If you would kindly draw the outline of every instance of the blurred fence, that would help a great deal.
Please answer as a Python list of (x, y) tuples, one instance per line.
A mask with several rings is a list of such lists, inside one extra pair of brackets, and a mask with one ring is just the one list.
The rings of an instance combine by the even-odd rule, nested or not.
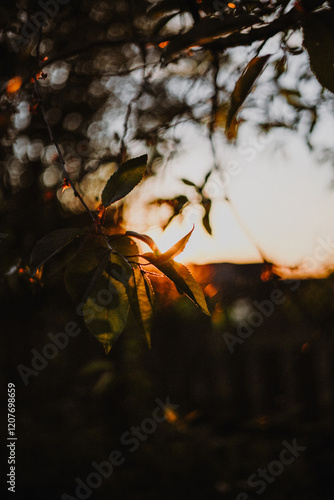
[[(190, 407), (196, 406), (219, 415), (225, 421), (254, 423), (261, 426), (276, 425), (295, 425), (315, 423), (326, 426), (332, 423), (334, 406), (334, 337), (333, 332), (334, 310), (332, 296), (326, 290), (332, 287), (332, 280), (306, 280), (297, 282), (277, 280), (261, 281), (261, 265), (245, 265), (216, 264), (209, 266), (193, 266), (192, 272), (209, 294), (208, 301), (212, 311), (212, 324), (182, 298), (171, 310), (171, 306), (158, 318), (154, 334), (157, 368), (160, 373), (168, 391), (181, 401), (186, 401)], [(265, 314), (261, 314), (254, 304), (264, 304), (271, 296), (282, 298)]]

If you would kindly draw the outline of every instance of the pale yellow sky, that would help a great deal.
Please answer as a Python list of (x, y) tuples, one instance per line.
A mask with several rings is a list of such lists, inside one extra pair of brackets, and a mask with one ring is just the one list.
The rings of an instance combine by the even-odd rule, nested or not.
[[(218, 157), (225, 170), (229, 194), (239, 218), (260, 247), (268, 260), (283, 266), (291, 267), (300, 265), (312, 275), (318, 268), (334, 263), (334, 191), (330, 187), (333, 176), (332, 166), (317, 163), (297, 134), (281, 131), (259, 139), (251, 129), (245, 129), (236, 147), (227, 146), (223, 140), (217, 144)], [(148, 212), (144, 207), (144, 202), (156, 196), (161, 198), (181, 194), (192, 196), (193, 190), (175, 179), (183, 177), (200, 184), (212, 164), (210, 146), (206, 138), (194, 135), (194, 131), (185, 126), (183, 136), (185, 145), (182, 153), (176, 157), (156, 179), (152, 179), (142, 186), (139, 199), (134, 197), (128, 226), (136, 225), (138, 231), (146, 232), (154, 238), (161, 250), (165, 250), (190, 230), (194, 222), (195, 229), (179, 261), (196, 263), (223, 262), (257, 262), (261, 260), (258, 251), (240, 227), (230, 206), (223, 199), (223, 188), (217, 173), (208, 184), (208, 194), (214, 199), (211, 216), (213, 235), (209, 236), (202, 227), (201, 220), (203, 213), (199, 204), (185, 210), (183, 220), (179, 217), (162, 233), (159, 227), (159, 218), (168, 216), (164, 208), (151, 207)]]

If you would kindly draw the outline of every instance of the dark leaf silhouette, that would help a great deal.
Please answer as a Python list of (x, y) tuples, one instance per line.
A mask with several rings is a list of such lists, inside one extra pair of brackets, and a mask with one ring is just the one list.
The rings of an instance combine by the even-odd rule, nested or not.
[(81, 235), (86, 231), (81, 228), (67, 228), (54, 231), (50, 233), (37, 242), (32, 252), (31, 256), (30, 265), (30, 269), (31, 275), (34, 275), (39, 267), (53, 256), (59, 252), (76, 238)]
[(311, 68), (321, 85), (325, 87), (332, 92), (334, 92), (334, 15), (332, 10), (324, 10), (316, 13), (308, 14), (303, 25), (304, 37), (304, 43), (309, 55)]
[(109, 179), (102, 193), (102, 204), (107, 207), (126, 196), (142, 179), (146, 170), (147, 154), (142, 156), (129, 160), (121, 165), (118, 169)]
[(226, 122), (226, 133), (227, 135), (235, 118), (239, 110), (252, 89), (256, 80), (257, 80), (270, 56), (269, 54), (265, 56), (253, 58), (249, 63), (239, 79), (236, 84), (231, 97), (229, 109)]

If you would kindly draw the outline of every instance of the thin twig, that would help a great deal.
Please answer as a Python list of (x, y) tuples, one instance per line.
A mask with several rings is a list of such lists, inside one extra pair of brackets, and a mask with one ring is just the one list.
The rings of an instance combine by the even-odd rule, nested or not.
[(75, 186), (68, 173), (66, 169), (65, 162), (61, 151), (58, 143), (54, 136), (52, 128), (42, 101), (42, 97), (38, 81), (36, 76), (34, 76), (35, 88), (39, 101), (39, 106), (42, 112), (43, 118), (47, 127), (48, 132), (50, 140), (54, 145), (57, 151), (59, 160), (61, 166), (64, 179), (72, 187), (75, 197), (77, 197), (87, 212), (95, 224), (97, 218), (93, 212), (89, 208), (85, 202), (83, 198)]
[(210, 142), (215, 128), (217, 112), (218, 110), (219, 96), (218, 75), (220, 67), (219, 64), (219, 60), (218, 56), (217, 51), (213, 50), (211, 51), (213, 58), (213, 79), (214, 91), (211, 99), (212, 103), (211, 110), (211, 119), (209, 128), (210, 136)]
[(129, 44), (133, 44), (140, 47), (140, 45), (153, 45), (157, 46), (163, 42), (169, 41), (171, 37), (162, 36), (164, 37), (150, 38), (134, 37), (122, 38), (110, 40), (101, 40), (89, 43), (89, 44), (79, 47), (68, 49), (61, 53), (45, 61), (41, 65), (41, 69), (48, 65), (61, 60), (67, 59), (81, 55), (81, 54), (86, 56), (87, 52), (95, 49), (112, 47), (113, 48), (124, 45)]
[(138, 101), (144, 92), (146, 84), (151, 77), (153, 69), (145, 76), (146, 62), (144, 58), (143, 73), (143, 80), (139, 90), (137, 93), (129, 103), (127, 107), (127, 110), (124, 121), (124, 129), (123, 134), (121, 140), (119, 157), (121, 162), (123, 161), (123, 157), (125, 150), (125, 139), (128, 131), (130, 116), (131, 116), (133, 104)]
[(128, 260), (122, 255), (111, 245), (108, 237), (101, 226), (99, 219), (89, 208), (85, 202), (83, 198), (75, 186), (68, 173), (66, 169), (65, 162), (61, 151), (59, 145), (54, 136), (52, 128), (47, 115), (46, 111), (42, 102), (42, 97), (38, 81), (35, 75), (34, 80), (36, 92), (39, 100), (39, 106), (42, 112), (45, 123), (47, 127), (50, 139), (56, 148), (61, 166), (64, 178), (72, 188), (75, 196), (78, 198), (85, 209), (90, 216), (94, 224), (97, 233), (101, 235), (106, 243), (109, 250), (113, 253), (118, 254), (122, 258), (128, 263)]
[(73, 190), (75, 196), (78, 198), (85, 209), (90, 216), (95, 226), (97, 233), (101, 235), (105, 241), (109, 250), (114, 253), (117, 253), (110, 243), (108, 237), (104, 232), (100, 224), (98, 218), (89, 208), (85, 202), (83, 198), (75, 186), (68, 173), (66, 169), (65, 162), (61, 151), (58, 143), (54, 136), (52, 128), (42, 101), (42, 97), (38, 81), (36, 76), (34, 76), (34, 81), (36, 93), (38, 97), (39, 101), (39, 106), (42, 112), (43, 117), (48, 130), (49, 136), (51, 141), (54, 145), (57, 151), (59, 159), (62, 169), (64, 179), (66, 180)]

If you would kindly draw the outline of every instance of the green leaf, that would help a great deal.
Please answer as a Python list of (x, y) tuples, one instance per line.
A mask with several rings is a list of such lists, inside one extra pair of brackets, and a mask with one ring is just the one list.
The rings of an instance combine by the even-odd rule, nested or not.
[(134, 268), (132, 277), (130, 279), (128, 289), (128, 295), (131, 308), (137, 321), (144, 333), (149, 347), (151, 347), (151, 326), (153, 314), (153, 289), (149, 279), (146, 276), (139, 268)]
[(128, 235), (124, 234), (122, 235), (116, 235), (109, 238), (112, 246), (118, 253), (128, 258), (129, 257), (132, 261), (136, 262), (138, 259), (139, 249), (136, 243)]
[(182, 238), (168, 250), (165, 252), (156, 257), (155, 265), (158, 264), (162, 264), (170, 259), (175, 257), (181, 253), (184, 249), (194, 229), (194, 225), (192, 229), (187, 235)]
[(86, 302), (86, 301), (91, 294), (95, 287), (102, 274), (105, 270), (109, 262), (111, 251), (110, 249), (107, 249), (101, 259), (97, 267), (95, 268), (94, 273), (82, 298), (81, 299), (82, 302)]
[(103, 346), (106, 353), (107, 354), (126, 327), (129, 309), (129, 302), (126, 290), (126, 286), (119, 281), (113, 278), (108, 273), (104, 272), (103, 273), (91, 295), (84, 304), (82, 308), (85, 323), (88, 329)]
[(110, 177), (105, 186), (102, 193), (102, 204), (107, 207), (126, 196), (142, 179), (146, 170), (147, 154), (139, 157), (129, 160), (121, 165), (115, 173)]
[(200, 287), (191, 274), (187, 267), (170, 259), (166, 262), (162, 263), (157, 262), (158, 258), (152, 253), (143, 254), (143, 257), (156, 267), (175, 284), (179, 292), (181, 291), (185, 293), (205, 314), (210, 315), (207, 306), (204, 295)]
[(310, 61), (311, 68), (320, 84), (332, 92), (334, 92), (334, 15), (333, 10), (326, 9), (321, 11), (308, 14), (303, 24), (304, 38), (304, 45), (308, 52)]
[[(68, 292), (72, 299), (77, 302), (82, 300), (89, 284), (94, 278), (97, 269), (104, 257), (108, 249), (102, 235), (88, 234), (84, 240), (80, 249), (76, 256), (67, 267), (65, 274), (65, 285)], [(107, 265), (108, 261), (104, 263)]]
[(85, 323), (88, 329), (103, 345), (107, 354), (113, 344), (126, 327), (129, 303), (126, 291), (132, 272), (132, 268), (122, 256), (112, 252), (107, 246), (105, 240), (101, 235), (89, 234), (83, 242), (82, 246), (75, 259), (71, 262), (66, 271), (65, 282), (68, 292), (75, 301), (80, 302), (79, 308), (83, 315)]
[(86, 229), (80, 228), (67, 228), (54, 231), (50, 233), (37, 242), (32, 251), (30, 263), (30, 271), (32, 276), (34, 275), (39, 267), (53, 256), (62, 250), (67, 245), (76, 238), (84, 233)]
[(235, 118), (242, 105), (254, 86), (255, 82), (263, 70), (266, 63), (271, 55), (267, 55), (260, 57), (254, 57), (249, 63), (239, 79), (236, 84), (231, 96), (230, 105), (227, 117), (226, 124), (226, 135), (228, 135), (230, 129), (232, 124), (235, 120)]
[(122, 283), (126, 287), (131, 276), (132, 271), (132, 267), (122, 255), (114, 254), (116, 253), (111, 253), (107, 269), (108, 274), (114, 279)]

